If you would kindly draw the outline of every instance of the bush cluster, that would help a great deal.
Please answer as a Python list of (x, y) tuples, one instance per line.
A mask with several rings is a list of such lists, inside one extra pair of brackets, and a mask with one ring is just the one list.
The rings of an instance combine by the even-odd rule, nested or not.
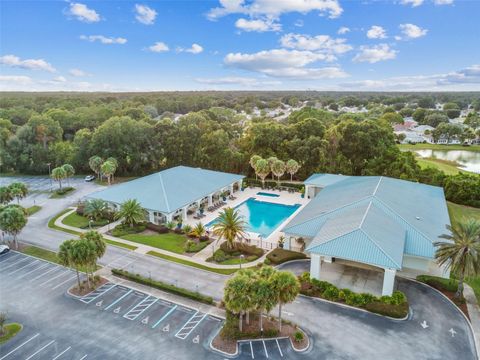
[(408, 304), (407, 299), (404, 293), (399, 291), (394, 291), (392, 296), (385, 296), (377, 297), (368, 293), (356, 293), (348, 289), (340, 289), (328, 282), (310, 278), (310, 274), (307, 272), (298, 277), (302, 285), (301, 289), (301, 293), (308, 296), (318, 297), (337, 302), (342, 302), (348, 305), (363, 308), (369, 311), (396, 318), (404, 318), (408, 313)]
[(447, 279), (439, 277), (432, 276), (426, 275), (419, 275), (416, 279), (421, 282), (425, 283), (439, 290), (443, 291), (456, 292), (458, 287), (458, 281), (453, 279)]
[(129, 234), (133, 234), (143, 232), (146, 228), (146, 224), (142, 223), (138, 224), (137, 224), (132, 227), (130, 225), (126, 224), (120, 224), (115, 227), (111, 232), (112, 236), (119, 237), (124, 236)]
[(264, 338), (276, 337), (279, 335), (279, 331), (275, 328), (271, 329), (264, 329), (263, 334), (259, 331), (247, 331), (239, 332), (238, 320), (239, 321), (238, 317), (233, 314), (228, 310), (226, 313), (226, 320), (224, 325), (220, 333), (222, 338), (238, 340), (245, 339), (253, 339), (261, 337)]
[(64, 188), (55, 190), (55, 193), (58, 195), (63, 195), (68, 193), (69, 192), (73, 191), (75, 189), (72, 187), (62, 187)]
[(227, 242), (225, 242), (220, 245), (220, 249), (226, 254), (230, 255), (231, 256), (238, 256), (241, 254), (250, 255), (254, 255), (257, 257), (261, 257), (263, 254), (263, 250), (253, 245), (250, 245), (236, 242), (233, 247), (229, 247)]
[(188, 240), (185, 245), (185, 251), (188, 253), (192, 253), (197, 252), (205, 248), (208, 244), (208, 242), (197, 242), (190, 240)]
[(213, 304), (213, 298), (202, 294), (172, 285), (156, 280), (144, 277), (139, 274), (133, 274), (127, 271), (120, 269), (112, 269), (111, 272), (115, 275), (135, 282), (141, 284), (149, 286), (165, 291), (181, 296), (204, 303), (209, 304)]
[(277, 248), (267, 254), (267, 258), (269, 262), (276, 265), (281, 264), (288, 261), (301, 259), (305, 259), (307, 256), (303, 253), (287, 250), (281, 248)]
[[(304, 186), (302, 183), (280, 182), (280, 186), (294, 189), (298, 191)], [(262, 181), (257, 179), (251, 178), (244, 180), (244, 185), (250, 186), (261, 187), (262, 187)], [(265, 187), (270, 188), (278, 188), (278, 183), (277, 181), (265, 180)]]

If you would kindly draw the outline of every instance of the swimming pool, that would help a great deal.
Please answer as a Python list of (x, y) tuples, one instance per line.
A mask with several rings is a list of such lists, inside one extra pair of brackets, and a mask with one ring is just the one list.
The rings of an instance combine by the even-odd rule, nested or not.
[[(283, 222), (299, 208), (300, 204), (290, 205), (279, 204), (257, 200), (254, 198), (250, 198), (234, 208), (244, 217), (247, 224), (247, 231), (250, 232), (261, 234), (263, 238), (267, 237)], [(209, 227), (215, 224), (217, 220), (215, 219), (206, 225)]]
[(257, 192), (256, 195), (266, 196), (271, 197), (278, 197), (281, 195), (271, 193), (261, 192)]

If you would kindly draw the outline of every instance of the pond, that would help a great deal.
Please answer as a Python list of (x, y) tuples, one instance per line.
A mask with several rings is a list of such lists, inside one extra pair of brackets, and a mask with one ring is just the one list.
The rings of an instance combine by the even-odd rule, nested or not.
[(480, 174), (480, 152), (465, 150), (436, 150), (426, 149), (424, 150), (414, 150), (418, 155), (423, 158), (436, 158), (442, 160), (446, 160), (456, 162), (459, 164), (459, 168), (463, 170)]

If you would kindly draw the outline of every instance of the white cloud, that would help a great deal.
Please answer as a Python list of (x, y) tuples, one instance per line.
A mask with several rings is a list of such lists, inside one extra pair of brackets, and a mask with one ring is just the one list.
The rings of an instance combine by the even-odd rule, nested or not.
[(232, 85), (246, 87), (254, 87), (270, 85), (277, 85), (281, 83), (280, 81), (268, 80), (261, 80), (256, 78), (246, 77), (239, 77), (234, 76), (230, 77), (210, 78), (199, 78), (195, 79), (196, 82), (209, 85)]
[[(399, 25), (399, 29), (400, 28), (402, 33), (406, 39), (412, 39), (421, 37), (426, 35), (428, 31), (427, 29), (423, 29), (416, 25), (407, 23), (408, 24), (403, 24)], [(396, 37), (397, 41), (401, 39), (401, 37)]]
[(70, 7), (68, 13), (68, 14), (73, 16), (77, 18), (77, 20), (84, 22), (90, 23), (97, 22), (101, 20), (100, 16), (95, 10), (88, 8), (85, 4), (77, 3), (70, 3)]
[(91, 75), (82, 70), (75, 68), (72, 69), (70, 69), (69, 72), (70, 75), (76, 77), (83, 77)]
[(148, 48), (149, 51), (158, 53), (165, 52), (169, 51), (169, 47), (163, 42), (156, 42), (155, 44), (149, 47)]
[(58, 82), (65, 82), (68, 80), (63, 76), (58, 76), (54, 78), (53, 77), (53, 81)]
[(32, 79), (30, 77), (26, 76), (18, 76), (4, 75), (0, 75), (0, 88), (3, 88), (4, 85), (9, 86), (7, 85), (14, 86), (23, 85), (27, 85), (32, 83)]
[(0, 76), (0, 91), (126, 91), (127, 89), (115, 87), (107, 83), (91, 83), (83, 81), (77, 82), (76, 81), (72, 82), (61, 76), (46, 80), (44, 79), (34, 79), (27, 76)]
[[(190, 48), (186, 48), (178, 47), (176, 48), (176, 52), (186, 52), (194, 54), (198, 54), (202, 52), (204, 50), (202, 46), (198, 44), (194, 43)], [(168, 46), (167, 49), (168, 51)]]
[(27, 59), (23, 60), (18, 57), (14, 55), (5, 55), (0, 58), (0, 64), (8, 66), (13, 67), (32, 70), (42, 70), (50, 72), (55, 72), (56, 70), (51, 64), (42, 59)]
[(146, 25), (150, 25), (154, 24), (155, 18), (156, 20), (157, 13), (155, 10), (147, 6), (148, 5), (135, 4), (135, 18), (141, 23)]
[(375, 25), (373, 25), (367, 32), (367, 37), (371, 39), (383, 39), (387, 37), (386, 32), (386, 31), (383, 27)]
[(350, 28), (343, 26), (344, 27), (340, 27), (337, 32), (338, 34), (342, 35), (347, 33), (351, 31)]
[(434, 4), (437, 5), (450, 5), (454, 3), (454, 0), (434, 0)]
[(407, 91), (411, 90), (418, 91), (437, 91), (441, 90), (445, 91), (460, 90), (473, 91), (477, 90), (480, 83), (480, 63), (454, 72), (429, 75), (424, 75), (402, 76), (378, 80), (363, 80), (340, 84), (340, 87), (351, 89), (373, 91)]
[(327, 60), (329, 56), (325, 54), (308, 51), (304, 51), (281, 49), (274, 49), (272, 50), (266, 50), (251, 54), (235, 53), (229, 53), (224, 59), (225, 64), (229, 66), (245, 70), (261, 73), (273, 77), (294, 78), (300, 80), (306, 79), (331, 78), (345, 77), (347, 74), (343, 70), (336, 66), (321, 68), (307, 68), (306, 66), (315, 62)]
[(388, 44), (380, 44), (373, 46), (361, 46), (360, 51), (353, 59), (354, 62), (364, 62), (375, 63), (381, 61), (390, 60), (396, 58), (397, 51), (390, 48)]
[(353, 47), (346, 43), (346, 39), (336, 39), (332, 38), (328, 35), (320, 35), (314, 36), (290, 33), (283, 36), (280, 40), (281, 45), (284, 47), (293, 49), (314, 51), (330, 55), (326, 60), (332, 61), (336, 59), (335, 54), (342, 54), (351, 50)]
[(258, 32), (277, 31), (281, 31), (281, 24), (280, 24), (272, 19), (255, 19), (249, 20), (241, 18), (235, 22), (235, 26), (241, 30), (248, 32)]
[(344, 11), (337, 0), (255, 0), (248, 2), (241, 0), (220, 0), (220, 6), (212, 9), (207, 14), (208, 18), (212, 20), (231, 14), (245, 14), (253, 17), (264, 16), (271, 18), (277, 18), (281, 15), (286, 13), (295, 12), (305, 14), (313, 11), (317, 11), (321, 14), (328, 14), (330, 18), (336, 18)]
[(294, 26), (299, 27), (303, 27), (304, 25), (304, 23), (302, 19), (299, 19), (295, 21)]
[(103, 44), (125, 44), (127, 41), (127, 39), (119, 37), (115, 38), (116, 37), (106, 37), (102, 35), (93, 35), (85, 36), (87, 35), (82, 35), (81, 34), (80, 39), (85, 40), (91, 42), (95, 42), (97, 41)]
[(411, 5), (413, 7), (417, 7), (423, 4), (424, 0), (401, 0), (401, 4), (406, 5)]

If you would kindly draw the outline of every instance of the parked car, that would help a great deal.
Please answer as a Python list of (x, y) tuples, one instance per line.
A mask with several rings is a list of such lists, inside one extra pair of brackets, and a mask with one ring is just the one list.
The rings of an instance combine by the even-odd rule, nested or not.
[(85, 177), (85, 181), (87, 182), (91, 182), (91, 181), (95, 180), (95, 176), (93, 175), (89, 175)]
[(0, 245), (0, 255), (8, 253), (10, 250), (10, 248), (6, 245)]

